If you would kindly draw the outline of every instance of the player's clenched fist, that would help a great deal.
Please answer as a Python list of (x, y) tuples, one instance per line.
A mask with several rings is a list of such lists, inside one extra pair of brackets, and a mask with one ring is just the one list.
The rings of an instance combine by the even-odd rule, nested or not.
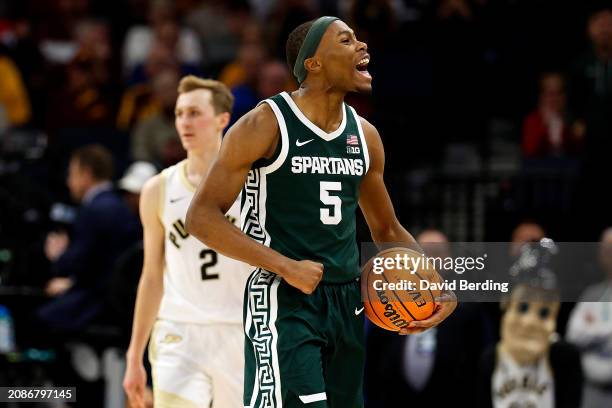
[(321, 280), (323, 276), (323, 264), (307, 260), (301, 261), (293, 261), (288, 263), (281, 272), (281, 276), (292, 286), (307, 294), (313, 293), (318, 284)]

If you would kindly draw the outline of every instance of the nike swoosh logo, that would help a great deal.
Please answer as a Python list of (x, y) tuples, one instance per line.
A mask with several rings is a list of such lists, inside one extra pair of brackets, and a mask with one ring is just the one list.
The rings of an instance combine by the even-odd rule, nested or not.
[(364, 309), (364, 307), (363, 307), (359, 309), (357, 308), (356, 307), (354, 312), (357, 317)]
[(186, 196), (182, 196), (184, 197), (174, 198), (176, 199), (171, 199), (169, 200), (171, 204), (175, 203), (186, 198)]
[(296, 146), (300, 147), (309, 143), (313, 141), (315, 139), (311, 139), (303, 142), (301, 142), (298, 140), (300, 139), (296, 140)]

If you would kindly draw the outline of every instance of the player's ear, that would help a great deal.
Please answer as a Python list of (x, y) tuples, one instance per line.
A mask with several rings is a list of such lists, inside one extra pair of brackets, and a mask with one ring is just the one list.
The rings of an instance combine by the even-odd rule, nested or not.
[(306, 59), (304, 62), (305, 68), (306, 68), (308, 72), (318, 72), (321, 68), (321, 64), (318, 58), (314, 57), (313, 57)]
[(229, 112), (224, 112), (217, 115), (216, 116), (218, 127), (222, 130), (226, 128), (230, 121), (230, 116), (231, 116)]

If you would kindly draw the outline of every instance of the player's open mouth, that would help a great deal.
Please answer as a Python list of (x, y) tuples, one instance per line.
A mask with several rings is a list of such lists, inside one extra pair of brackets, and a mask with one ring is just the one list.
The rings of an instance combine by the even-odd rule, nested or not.
[(367, 70), (368, 65), (370, 60), (369, 56), (366, 56), (359, 61), (356, 66), (356, 69), (359, 74), (360, 75), (369, 79), (371, 79), (371, 76)]

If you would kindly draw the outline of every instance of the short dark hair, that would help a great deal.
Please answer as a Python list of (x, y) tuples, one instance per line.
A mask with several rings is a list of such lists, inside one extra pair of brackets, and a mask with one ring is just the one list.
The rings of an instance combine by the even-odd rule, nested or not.
[(303, 23), (294, 29), (289, 35), (286, 44), (286, 57), (287, 63), (289, 67), (290, 72), (293, 73), (294, 67), (301, 47), (309, 30), (316, 20), (314, 19), (307, 22)]
[(111, 180), (113, 176), (113, 160), (112, 155), (109, 150), (102, 146), (94, 144), (79, 148), (72, 153), (71, 159), (76, 161), (80, 166), (89, 169), (93, 177), (97, 180)]

